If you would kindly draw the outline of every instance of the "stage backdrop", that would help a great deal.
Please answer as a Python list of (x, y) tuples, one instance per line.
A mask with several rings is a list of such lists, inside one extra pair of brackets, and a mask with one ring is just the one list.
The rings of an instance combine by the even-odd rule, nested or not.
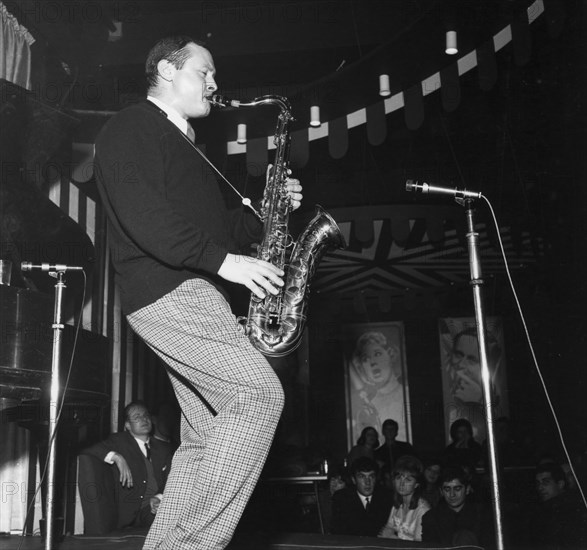
[[(439, 320), (439, 329), (445, 426), (447, 443), (450, 443), (450, 426), (457, 418), (466, 418), (471, 422), (475, 439), (480, 443), (486, 438), (486, 424), (484, 411), (478, 343), (475, 318), (444, 318)], [(486, 318), (488, 364), (490, 369), (494, 419), (508, 415), (508, 404), (505, 351), (502, 320), (499, 316)]]
[(374, 427), (380, 435), (382, 423), (390, 417), (399, 423), (398, 440), (411, 441), (409, 406), (409, 396), (404, 334), (404, 326), (402, 322), (383, 323), (355, 324), (343, 326), (345, 347), (344, 351), (347, 404), (347, 417), (349, 448), (356, 443), (362, 430), (368, 426)]

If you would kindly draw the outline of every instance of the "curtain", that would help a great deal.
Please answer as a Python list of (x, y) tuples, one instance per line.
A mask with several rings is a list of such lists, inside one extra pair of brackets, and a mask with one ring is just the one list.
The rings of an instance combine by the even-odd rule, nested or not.
[(7, 7), (0, 1), (0, 77), (20, 86), (27, 89), (31, 88), (30, 76), (31, 62), (31, 56), (30, 47), (35, 40), (26, 28), (20, 24), (17, 20), (6, 8)]

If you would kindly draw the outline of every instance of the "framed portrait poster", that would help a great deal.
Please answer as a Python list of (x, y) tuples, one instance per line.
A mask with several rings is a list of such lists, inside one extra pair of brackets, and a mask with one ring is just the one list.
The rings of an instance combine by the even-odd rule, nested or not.
[[(450, 426), (457, 418), (465, 418), (472, 423), (474, 438), (481, 444), (486, 438), (486, 424), (476, 323), (474, 318), (441, 318), (439, 322), (439, 330), (446, 440), (450, 443)], [(494, 419), (509, 415), (509, 409), (507, 389), (505, 350), (502, 319), (498, 317), (486, 317), (486, 336), (488, 363), (491, 379), (491, 385)]]
[(349, 448), (354, 445), (365, 427), (373, 426), (381, 436), (381, 427), (384, 421), (389, 418), (396, 420), (399, 425), (397, 440), (411, 441), (408, 381), (405, 354), (404, 326), (402, 322), (355, 324), (343, 326), (347, 413), (348, 438)]

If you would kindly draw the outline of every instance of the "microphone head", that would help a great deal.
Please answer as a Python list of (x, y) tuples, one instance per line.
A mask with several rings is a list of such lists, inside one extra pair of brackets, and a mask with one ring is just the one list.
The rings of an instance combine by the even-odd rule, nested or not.
[(21, 262), (21, 271), (31, 271), (32, 269), (32, 262)]

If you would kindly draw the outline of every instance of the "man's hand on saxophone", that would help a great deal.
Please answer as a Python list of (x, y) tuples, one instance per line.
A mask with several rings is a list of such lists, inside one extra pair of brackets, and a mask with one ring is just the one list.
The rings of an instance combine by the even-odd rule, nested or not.
[(218, 271), (218, 275), (226, 280), (244, 285), (252, 292), (261, 299), (265, 298), (265, 292), (269, 292), (276, 295), (280, 290), (276, 287), (281, 287), (284, 283), (282, 277), (284, 272), (270, 263), (253, 257), (228, 253), (223, 263)]
[[(302, 187), (299, 180), (289, 177), (292, 174), (291, 169), (288, 169), (287, 172), (286, 185), (286, 189), (290, 199), (291, 205), (291, 210), (293, 211), (300, 207), (303, 196), (301, 192), (302, 191)], [(271, 171), (274, 164), (269, 164), (267, 168), (266, 177), (267, 183), (271, 175)]]
[(292, 211), (300, 207), (303, 196), (301, 192), (302, 191), (302, 187), (299, 180), (287, 177), (286, 182), (286, 186), (288, 194), (289, 195), (292, 207)]

